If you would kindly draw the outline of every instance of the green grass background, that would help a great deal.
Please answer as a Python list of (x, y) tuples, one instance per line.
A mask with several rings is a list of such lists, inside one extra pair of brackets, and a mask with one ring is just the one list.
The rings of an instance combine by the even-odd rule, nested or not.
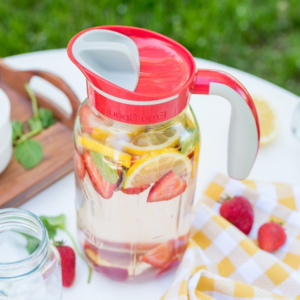
[(192, 0), (131, 0), (125, 1), (113, 0), (0, 0), (0, 56), (3, 57), (26, 52), (65, 47), (72, 36), (79, 31), (89, 27), (108, 24), (118, 24), (142, 27), (162, 33), (182, 43), (194, 56), (211, 60), (246, 71), (275, 83), (295, 93), (300, 94), (300, 0), (294, 0)]

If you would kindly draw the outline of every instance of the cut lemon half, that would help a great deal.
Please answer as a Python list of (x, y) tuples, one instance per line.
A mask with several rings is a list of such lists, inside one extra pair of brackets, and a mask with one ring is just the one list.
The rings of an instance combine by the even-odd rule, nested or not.
[(267, 100), (261, 96), (257, 95), (252, 95), (252, 98), (256, 107), (259, 119), (260, 129), (260, 144), (263, 145), (268, 143), (275, 139), (278, 133), (279, 129), (279, 120), (277, 116), (276, 112), (268, 100)]
[(141, 133), (137, 135), (132, 139), (130, 143), (125, 143), (127, 142), (122, 143), (122, 150), (134, 155), (144, 155), (150, 152), (155, 151), (160, 149), (171, 148), (178, 144), (180, 139), (180, 131), (173, 128), (167, 128), (166, 130), (160, 131), (147, 132)]
[(120, 164), (128, 168), (129, 168), (131, 164), (131, 160), (132, 156), (126, 153), (121, 152), (114, 149), (106, 146), (92, 139), (85, 135), (81, 136), (77, 136), (77, 143), (87, 148), (92, 151), (101, 153), (103, 155), (115, 160)]
[(192, 169), (192, 164), (188, 157), (182, 154), (176, 149), (161, 149), (148, 154), (138, 161), (129, 169), (127, 173), (127, 177), (124, 183), (124, 188), (136, 187), (148, 184), (151, 184), (155, 182), (170, 171), (172, 171), (176, 174), (183, 177), (188, 178), (190, 177)]

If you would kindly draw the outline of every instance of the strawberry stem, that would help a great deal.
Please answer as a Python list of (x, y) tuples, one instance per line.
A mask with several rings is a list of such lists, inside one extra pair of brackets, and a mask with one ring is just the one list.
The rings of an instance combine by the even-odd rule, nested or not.
[(217, 200), (217, 202), (222, 204), (224, 202), (233, 198), (228, 195), (225, 195), (221, 197)]
[(88, 265), (89, 270), (88, 281), (86, 282), (90, 283), (92, 274), (92, 268), (89, 266)]
[(76, 243), (75, 240), (72, 235), (67, 229), (63, 228), (61, 228), (70, 238), (74, 247), (74, 248), (76, 252), (82, 259), (87, 265), (89, 270), (88, 281), (86, 282), (90, 283), (92, 274), (92, 269), (88, 264), (85, 258), (78, 248)]

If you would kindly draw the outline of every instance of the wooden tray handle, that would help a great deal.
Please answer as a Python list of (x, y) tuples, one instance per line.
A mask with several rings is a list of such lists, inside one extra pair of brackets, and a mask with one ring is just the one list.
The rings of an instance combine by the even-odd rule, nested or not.
[(51, 110), (57, 119), (61, 120), (61, 122), (71, 129), (73, 129), (75, 119), (77, 111), (80, 105), (80, 101), (68, 84), (64, 80), (58, 76), (52, 73), (46, 71), (32, 70), (21, 71), (12, 68), (7, 65), (0, 58), (0, 76), (2, 81), (21, 94), (29, 100), (28, 94), (24, 86), (25, 83), (29, 83), (31, 78), (34, 76), (37, 76), (47, 81), (52, 84), (59, 89), (66, 95), (70, 102), (72, 109), (71, 115), (65, 112), (61, 107), (45, 96), (35, 92), (39, 106), (46, 108)]

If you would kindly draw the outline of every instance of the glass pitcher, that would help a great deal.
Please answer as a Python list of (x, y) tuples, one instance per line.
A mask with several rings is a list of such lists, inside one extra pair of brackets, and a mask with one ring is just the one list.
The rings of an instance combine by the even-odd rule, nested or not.
[[(82, 71), (86, 78), (88, 98), (82, 103), (77, 116), (74, 129), (75, 150), (74, 155), (76, 186), (76, 205), (79, 240), (87, 259), (93, 268), (112, 279), (120, 281), (131, 280), (145, 280), (163, 273), (179, 263), (186, 248), (190, 230), (200, 148), (200, 133), (197, 121), (189, 104), (191, 94), (219, 95), (227, 99), (232, 107), (228, 149), (228, 173), (232, 178), (243, 179), (248, 175), (255, 160), (259, 145), (259, 129), (257, 113), (249, 93), (235, 78), (221, 71), (196, 69), (193, 57), (185, 48), (176, 42), (162, 35), (145, 29), (121, 26), (102, 26), (85, 30), (73, 37), (68, 46), (68, 54), (73, 63)], [(111, 53), (118, 51), (118, 47), (107, 53), (107, 59), (102, 60), (101, 51), (106, 45), (102, 45), (101, 34), (110, 31), (117, 35), (128, 37), (137, 45), (140, 66), (137, 85), (133, 91), (113, 83), (102, 76), (102, 71), (117, 60)], [(80, 47), (75, 43), (80, 39)]]

